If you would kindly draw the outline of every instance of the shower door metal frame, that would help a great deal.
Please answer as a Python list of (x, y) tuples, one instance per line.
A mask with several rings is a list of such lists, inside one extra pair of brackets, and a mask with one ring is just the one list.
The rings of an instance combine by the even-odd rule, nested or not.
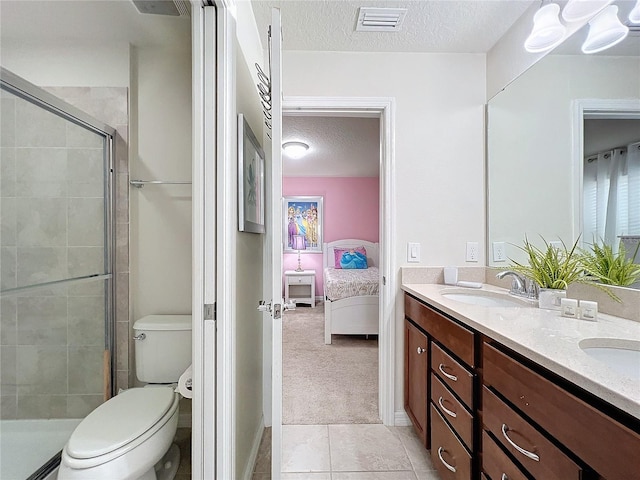
[[(115, 257), (114, 253), (115, 239), (114, 217), (115, 205), (115, 129), (59, 98), (6, 69), (0, 66), (0, 84), (3, 89), (68, 121), (87, 129), (104, 138), (103, 161), (104, 197), (104, 273), (83, 276), (10, 289), (0, 292), (0, 297), (4, 297), (49, 288), (54, 286), (96, 282), (101, 280), (105, 282), (105, 350), (109, 351), (110, 361), (109, 396), (115, 395), (115, 377), (116, 369), (115, 346)], [(34, 480), (44, 478), (56, 469), (60, 462), (60, 453), (47, 462), (27, 480)]]

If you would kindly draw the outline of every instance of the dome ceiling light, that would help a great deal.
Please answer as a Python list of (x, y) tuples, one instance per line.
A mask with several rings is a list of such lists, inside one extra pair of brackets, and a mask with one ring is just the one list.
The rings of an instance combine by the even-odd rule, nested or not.
[(285, 154), (291, 158), (298, 159), (304, 156), (307, 152), (309, 148), (309, 145), (303, 142), (299, 141), (292, 141), (288, 142), (285, 142), (282, 146)]

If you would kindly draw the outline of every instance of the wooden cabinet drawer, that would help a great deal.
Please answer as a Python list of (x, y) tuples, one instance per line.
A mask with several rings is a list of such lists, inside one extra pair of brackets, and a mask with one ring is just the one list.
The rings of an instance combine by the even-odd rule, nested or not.
[(636, 478), (640, 469), (640, 434), (613, 419), (517, 361), (508, 355), (485, 343), (483, 347), (483, 382), (498, 391), (516, 407), (539, 425), (558, 441), (584, 461), (603, 477), (609, 479), (627, 479)]
[[(482, 454), (482, 470), (493, 480), (527, 480), (526, 476), (488, 435), (486, 431), (482, 431), (482, 443), (483, 447)], [(536, 477), (534, 477), (547, 480), (547, 477)]]
[(445, 317), (409, 295), (405, 294), (405, 316), (414, 321), (417, 325), (434, 338), (441, 341), (446, 342), (448, 348), (465, 363), (473, 368), (474, 364), (474, 332)]
[(432, 461), (442, 480), (470, 480), (472, 459), (466, 449), (458, 440), (453, 432), (442, 418), (433, 405), (431, 405), (431, 453)]
[(439, 347), (439, 346), (432, 342), (431, 361), (431, 369), (441, 380), (445, 384), (457, 395), (470, 410), (473, 408), (473, 374)]
[(417, 434), (424, 445), (428, 448), (427, 417), (428, 392), (427, 388), (428, 374), (428, 340), (425, 334), (423, 333), (409, 321), (405, 321), (405, 343), (406, 347), (405, 356), (404, 407), (413, 424)]
[(431, 376), (431, 401), (441, 413), (442, 417), (446, 419), (457, 433), (469, 450), (473, 450), (473, 417), (440, 380), (433, 374)]
[[(582, 469), (548, 440), (530, 424), (484, 386), (482, 394), (482, 417), (485, 428), (492, 433), (497, 440), (536, 478), (548, 480), (579, 480), (582, 476)], [(514, 446), (514, 444), (524, 451), (530, 452), (538, 458), (533, 458)], [(488, 474), (493, 478), (493, 474), (485, 469)], [(486, 449), (483, 442), (483, 451)]]

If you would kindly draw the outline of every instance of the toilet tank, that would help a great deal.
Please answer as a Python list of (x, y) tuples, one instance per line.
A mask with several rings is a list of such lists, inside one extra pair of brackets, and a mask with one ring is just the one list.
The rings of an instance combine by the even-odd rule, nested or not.
[(136, 375), (139, 381), (147, 383), (172, 383), (177, 382), (179, 377), (191, 364), (192, 360), (191, 315), (148, 315), (137, 320), (133, 326), (135, 338), (134, 344)]

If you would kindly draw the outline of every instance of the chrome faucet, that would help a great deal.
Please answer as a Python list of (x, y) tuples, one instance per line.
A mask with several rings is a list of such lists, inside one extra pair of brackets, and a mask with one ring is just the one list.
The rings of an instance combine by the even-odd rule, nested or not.
[(512, 276), (512, 281), (511, 288), (509, 293), (513, 295), (530, 298), (538, 298), (538, 289), (534, 281), (526, 277), (525, 277), (514, 271), (507, 270), (498, 273), (496, 276), (499, 280), (507, 276)]

